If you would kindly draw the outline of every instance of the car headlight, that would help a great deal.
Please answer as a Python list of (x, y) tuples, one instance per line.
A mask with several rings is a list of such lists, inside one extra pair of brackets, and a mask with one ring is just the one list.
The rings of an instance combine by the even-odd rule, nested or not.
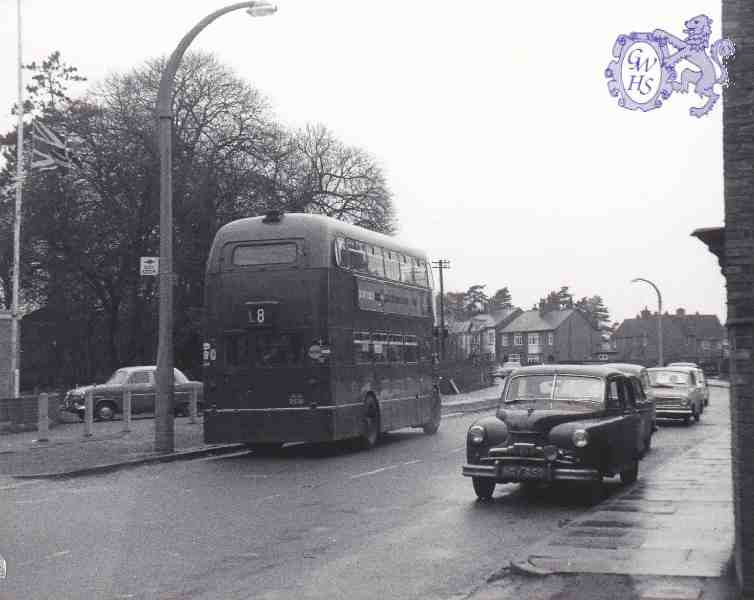
[(587, 431), (583, 429), (576, 429), (572, 435), (572, 440), (575, 447), (580, 448), (587, 446), (589, 439)]
[(483, 426), (479, 425), (473, 425), (468, 432), (468, 440), (470, 444), (475, 445), (480, 445), (484, 443), (486, 435), (486, 432)]

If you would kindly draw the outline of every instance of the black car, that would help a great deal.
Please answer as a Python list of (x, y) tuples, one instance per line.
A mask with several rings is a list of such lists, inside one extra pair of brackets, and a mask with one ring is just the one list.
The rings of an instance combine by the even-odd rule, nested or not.
[(640, 459), (647, 447), (646, 430), (642, 424), (643, 417), (637, 407), (635, 378), (618, 369), (597, 365), (543, 365), (518, 368), (507, 379), (496, 415), (481, 418), (470, 427), (467, 434), (467, 461), (462, 470), (463, 475), (471, 477), (476, 495), (483, 500), (491, 498), (496, 484), (516, 482), (523, 484), (562, 481), (582, 481), (600, 485), (604, 477), (620, 475), (621, 481), (628, 484), (637, 480)]

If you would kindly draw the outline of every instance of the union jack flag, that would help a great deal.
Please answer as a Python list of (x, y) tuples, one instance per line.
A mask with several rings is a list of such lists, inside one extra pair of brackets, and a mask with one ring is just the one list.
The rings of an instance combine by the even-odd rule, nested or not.
[(40, 171), (47, 171), (56, 169), (60, 167), (68, 169), (73, 166), (66, 143), (51, 129), (38, 120), (34, 120), (32, 128), (32, 155), (31, 170), (36, 169)]

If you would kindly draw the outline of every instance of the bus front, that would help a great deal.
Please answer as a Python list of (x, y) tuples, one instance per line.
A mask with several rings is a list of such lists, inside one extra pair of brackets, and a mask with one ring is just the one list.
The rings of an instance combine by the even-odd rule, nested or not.
[(330, 390), (329, 353), (327, 329), (328, 268), (331, 247), (312, 230), (301, 230), (294, 219), (271, 215), (264, 217), (244, 219), (230, 223), (217, 232), (208, 260), (205, 287), (205, 332), (203, 346), (205, 389), (204, 437), (206, 443), (238, 442), (263, 445), (276, 445), (288, 441), (332, 441), (335, 435), (334, 407)]

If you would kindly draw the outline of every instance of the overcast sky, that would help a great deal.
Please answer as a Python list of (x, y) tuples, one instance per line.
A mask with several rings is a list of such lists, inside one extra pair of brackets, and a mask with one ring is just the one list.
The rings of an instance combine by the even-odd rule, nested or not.
[[(712, 42), (721, 36), (720, 1), (666, 0), (539, 2), (416, 0), (280, 0), (275, 16), (251, 19), (241, 11), (221, 17), (197, 38), (191, 48), (213, 52), (269, 98), (279, 120), (293, 127), (320, 121), (344, 141), (368, 150), (384, 168), (395, 201), (401, 236), (452, 264), (445, 278), (446, 290), (463, 291), (473, 284), (486, 284), (489, 294), (506, 285), (515, 304), (527, 309), (550, 290), (567, 284), (576, 297), (601, 294), (615, 321), (634, 316), (646, 305), (656, 308), (656, 295), (648, 285), (629, 283), (636, 276), (652, 280), (660, 287), (665, 308), (725, 316), (724, 281), (715, 257), (690, 233), (696, 228), (723, 225), (722, 102), (701, 120), (688, 115), (689, 107), (703, 104), (695, 94), (674, 94), (661, 109), (646, 113), (621, 109), (609, 94), (604, 75), (617, 34), (662, 28), (682, 38), (683, 21), (702, 12), (714, 19)], [(203, 17), (230, 2), (226, 0), (131, 0), (127, 2), (80, 0), (22, 0), (25, 63), (39, 61), (57, 49), (93, 83), (110, 73), (131, 70), (149, 58), (172, 52), (180, 38)], [(14, 124), (9, 110), (16, 97), (16, 0), (0, 0), (0, 103), (3, 131)]]

